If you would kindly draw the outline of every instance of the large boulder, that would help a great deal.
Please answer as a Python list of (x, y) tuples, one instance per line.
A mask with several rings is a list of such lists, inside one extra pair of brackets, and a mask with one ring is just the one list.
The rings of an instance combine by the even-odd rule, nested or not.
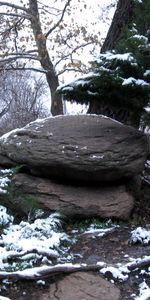
[(120, 180), (123, 178), (130, 178), (138, 174), (143, 170), (148, 150), (147, 140), (145, 136), (139, 131), (108, 118), (99, 115), (80, 115), (76, 116), (66, 116), (52, 117), (31, 123), (22, 129), (15, 130), (1, 137), (0, 142), (0, 166), (8, 166), (21, 164), (26, 166), (35, 175), (56, 178), (65, 180), (99, 182)]
[(64, 278), (57, 282), (51, 284), (49, 290), (50, 291), (43, 292), (43, 296), (39, 299), (44, 300), (52, 300), (56, 299), (67, 300), (92, 300), (90, 299), (97, 300), (119, 300), (121, 295), (119, 288), (97, 275), (91, 273), (83, 272), (77, 272), (70, 275), (64, 277)]
[(11, 209), (15, 209), (26, 214), (32, 209), (36, 208), (38, 207), (52, 212), (57, 211), (63, 212), (65, 216), (72, 217), (78, 217), (82, 218), (93, 217), (110, 218), (114, 217), (120, 219), (128, 219), (130, 215), (133, 208), (133, 203), (134, 203), (132, 195), (126, 191), (126, 189), (124, 185), (105, 187), (95, 187), (73, 186), (60, 184), (48, 179), (44, 179), (21, 173), (14, 176), (12, 183), (15, 189), (11, 189), (12, 193), (11, 198), (5, 197), (7, 203), (3, 201), (3, 205), (9, 206)]

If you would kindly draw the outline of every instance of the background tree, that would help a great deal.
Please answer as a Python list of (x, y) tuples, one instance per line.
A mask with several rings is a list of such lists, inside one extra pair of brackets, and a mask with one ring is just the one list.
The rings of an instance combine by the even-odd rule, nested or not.
[[(1, 10), (0, 14), (3, 18), (3, 22), (0, 30), (1, 36), (1, 44), (5, 39), (6, 45), (1, 49), (0, 58), (0, 69), (4, 68), (8, 70), (12, 68), (19, 69), (32, 69), (45, 74), (51, 93), (51, 111), (53, 115), (59, 114), (63, 114), (63, 107), (60, 95), (56, 94), (55, 91), (59, 84), (58, 76), (66, 70), (74, 70), (80, 72), (85, 71), (86, 67), (81, 61), (77, 55), (78, 51), (88, 45), (92, 45), (91, 52), (97, 43), (99, 45), (99, 39), (98, 34), (88, 32), (85, 22), (78, 24), (80, 19), (76, 20), (75, 14), (76, 8), (78, 5), (85, 15), (87, 8), (86, 2), (74, 1), (70, 0), (60, 1), (50, 1), (48, 5), (46, 1), (29, 0), (23, 1), (22, 0), (18, 5), (11, 2), (0, 1), (0, 6)], [(62, 68), (58, 70), (58, 66)], [(40, 68), (38, 63), (42, 66)]]
[[(137, 127), (140, 125), (141, 118), (145, 112), (145, 108), (149, 103), (149, 98), (150, 86), (149, 82), (150, 56), (150, 37), (148, 24), (150, 9), (150, 3), (146, 0), (141, 1), (123, 1), (131, 5), (134, 10), (133, 19), (134, 23), (130, 23), (128, 17), (126, 26), (122, 26), (122, 32), (118, 34), (118, 37), (115, 36), (115, 50), (107, 53), (101, 54), (99, 58), (91, 64), (91, 70), (93, 73), (81, 78), (70, 84), (62, 87), (60, 90), (66, 99), (74, 100), (80, 103), (90, 103), (88, 112), (93, 113), (104, 114), (127, 124)], [(139, 19), (139, 10), (144, 13)], [(123, 2), (120, 0), (117, 7), (117, 9)], [(115, 13), (114, 18), (119, 14)], [(113, 28), (109, 33), (113, 33)], [(110, 47), (111, 49), (112, 42), (110, 42)], [(113, 24), (117, 23), (113, 20)], [(107, 39), (107, 46), (109, 43)]]
[(37, 78), (35, 77), (31, 77), (29, 71), (25, 73), (25, 75), (23, 71), (2, 71), (0, 79), (0, 100), (1, 98), (0, 107), (0, 133), (1, 135), (15, 128), (20, 128), (24, 126), (28, 123), (38, 118), (42, 118), (48, 116), (48, 110), (44, 104), (43, 97), (47, 98), (47, 90), (45, 82), (42, 77)]

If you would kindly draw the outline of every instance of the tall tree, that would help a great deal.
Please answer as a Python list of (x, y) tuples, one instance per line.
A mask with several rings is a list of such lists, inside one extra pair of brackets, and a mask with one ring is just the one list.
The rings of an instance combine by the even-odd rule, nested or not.
[(126, 26), (130, 27), (131, 23), (132, 25), (134, 8), (133, 0), (119, 0), (117, 4), (116, 10), (112, 20), (111, 25), (108, 31), (107, 35), (103, 44), (101, 48), (101, 53), (104, 53), (109, 50), (109, 51), (112, 50), (116, 49), (117, 45), (119, 42), (123, 37), (123, 30)]
[[(100, 55), (98, 59), (92, 63), (91, 69), (92, 73), (69, 84), (59, 89), (59, 91), (63, 93), (66, 99), (77, 101), (77, 102), (89, 104), (89, 113), (103, 114), (129, 125), (139, 127), (141, 118), (145, 112), (145, 107), (149, 105), (150, 83), (150, 72), (148, 71), (150, 68), (150, 39), (148, 22), (150, 14), (150, 2), (147, 0), (140, 1), (134, 0), (133, 4), (134, 10), (132, 15), (134, 23), (129, 22), (129, 18), (127, 18), (128, 22), (122, 29), (117, 38), (114, 36), (115, 42), (114, 40), (115, 49)], [(139, 10), (143, 12), (142, 18), (139, 18)], [(108, 40), (106, 44), (112, 46), (112, 42)], [(113, 20), (112, 24), (117, 24), (117, 21)], [(113, 32), (114, 25), (109, 32)], [(123, 4), (122, 0), (118, 1)], [(119, 6), (120, 7), (118, 2), (117, 11)], [(123, 1), (126, 2), (129, 4), (129, 1)]]
[[(65, 22), (65, 17), (69, 18), (71, 9), (71, 0), (60, 1), (51, 1), (47, 6), (46, 1), (28, 0), (25, 1), (20, 1), (20, 5), (10, 2), (0, 1), (0, 13), (2, 25), (1, 23), (0, 34), (1, 38), (0, 42), (2, 46), (4, 41), (7, 42), (5, 46), (1, 48), (0, 55), (0, 68), (11, 69), (11, 68), (28, 69), (36, 70), (45, 74), (51, 93), (51, 111), (53, 115), (62, 114), (63, 112), (63, 107), (60, 95), (56, 94), (55, 91), (59, 84), (58, 76), (64, 72), (64, 68), (59, 72), (56, 71), (58, 64), (62, 64), (62, 60), (65, 62), (63, 66), (65, 66), (67, 70), (74, 69), (80, 71), (85, 67), (81, 63), (80, 59), (74, 61), (74, 55), (79, 49), (91, 44), (96, 45), (98, 42), (98, 36), (94, 34), (89, 34), (85, 26), (79, 26), (72, 16), (70, 26), (67, 18)], [(41, 68), (37, 67), (37, 62), (40, 62)], [(86, 3), (82, 8), (86, 11)], [(57, 61), (53, 59), (54, 56), (57, 56)], [(77, 0), (78, 5), (83, 3)], [(66, 61), (69, 57), (70, 62)], [(60, 49), (63, 47), (62, 52)], [(52, 6), (49, 5), (52, 2)]]

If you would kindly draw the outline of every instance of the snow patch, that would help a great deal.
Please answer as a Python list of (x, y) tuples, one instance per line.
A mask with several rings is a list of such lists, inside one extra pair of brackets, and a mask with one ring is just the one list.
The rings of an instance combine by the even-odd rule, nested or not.
[(5, 170), (0, 170), (0, 194), (4, 194), (7, 193), (7, 189), (8, 185), (11, 180), (9, 177), (12, 175), (12, 170), (8, 169), (3, 169)]
[(8, 142), (8, 138), (13, 134), (16, 133), (16, 137), (17, 137), (17, 133), (23, 129), (21, 128), (22, 129), (18, 128), (16, 129), (15, 129), (5, 134), (0, 137), (0, 143), (7, 143)]
[(96, 155), (92, 154), (94, 155), (90, 155), (90, 158), (95, 159), (99, 159), (97, 160), (102, 159), (104, 158), (104, 155)]
[(128, 78), (123, 80), (122, 86), (123, 85), (135, 85), (148, 86), (149, 84), (145, 81), (140, 79), (136, 79), (132, 77), (130, 77)]
[(131, 234), (131, 242), (135, 244), (136, 243), (140, 243), (144, 245), (146, 245), (150, 243), (150, 230), (147, 230), (141, 227), (139, 227), (137, 228), (131, 232), (132, 236)]
[(136, 300), (146, 300), (150, 299), (150, 289), (144, 280), (139, 286), (140, 292), (139, 296), (134, 299)]
[(120, 267), (118, 268), (110, 266), (106, 267), (105, 267), (100, 270), (100, 274), (101, 273), (107, 276), (107, 274), (111, 274), (111, 276), (116, 280), (120, 280), (118, 281), (122, 282), (128, 279), (128, 275), (123, 273), (125, 272), (125, 270), (120, 268)]

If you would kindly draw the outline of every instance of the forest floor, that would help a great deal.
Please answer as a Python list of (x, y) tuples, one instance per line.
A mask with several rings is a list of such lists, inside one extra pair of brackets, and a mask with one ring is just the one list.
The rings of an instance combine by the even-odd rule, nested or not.
[[(72, 263), (78, 263), (95, 264), (98, 262), (104, 262), (108, 265), (115, 266), (124, 265), (137, 259), (145, 257), (150, 255), (150, 242), (146, 244), (138, 243), (132, 244), (131, 239), (132, 231), (139, 227), (142, 227), (150, 232), (150, 205), (149, 201), (143, 202), (138, 201), (131, 220), (129, 223), (123, 223), (118, 226), (114, 226), (112, 230), (107, 232), (102, 236), (97, 232), (95, 231), (87, 233), (83, 231), (77, 233), (78, 237), (77, 242), (72, 245), (69, 249), (69, 252), (72, 257)], [(127, 300), (130, 299), (150, 299), (150, 268), (147, 268), (143, 270), (140, 268), (130, 273), (127, 280), (123, 281), (116, 279), (108, 272), (107, 278), (121, 290), (121, 299)], [(49, 289), (50, 284), (55, 281), (62, 279), (62, 275), (55, 277), (51, 277), (43, 282), (42, 281), (38, 283), (34, 281), (7, 282), (7, 280), (3, 281), (3, 286), (1, 286), (1, 295), (12, 300), (16, 299), (19, 300), (35, 300), (42, 299), (43, 292), (46, 293)], [(66, 225), (66, 231), (68, 235), (73, 235), (73, 225)], [(140, 285), (145, 283), (148, 296), (146, 297), (140, 289)], [(74, 298), (70, 298), (70, 300), (75, 300)], [(99, 271), (97, 275), (99, 277)], [(1, 300), (6, 298), (0, 298)]]

